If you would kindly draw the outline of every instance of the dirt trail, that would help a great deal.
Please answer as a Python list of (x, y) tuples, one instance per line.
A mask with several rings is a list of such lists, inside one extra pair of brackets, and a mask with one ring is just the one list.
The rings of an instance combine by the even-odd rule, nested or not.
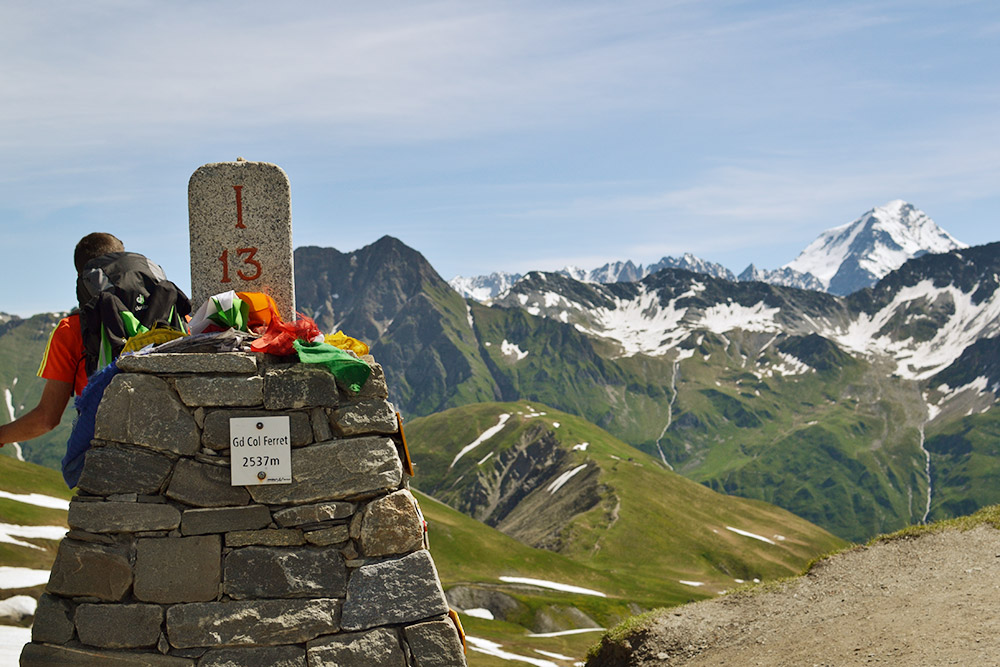
[(630, 639), (631, 647), (615, 655), (611, 650), (588, 662), (588, 667), (675, 665), (779, 666), (930, 665), (1000, 666), (1000, 531), (984, 525), (965, 532), (953, 529), (890, 541), (835, 556), (819, 564), (809, 574), (786, 583), (769, 592), (726, 597), (665, 611), (642, 636)]

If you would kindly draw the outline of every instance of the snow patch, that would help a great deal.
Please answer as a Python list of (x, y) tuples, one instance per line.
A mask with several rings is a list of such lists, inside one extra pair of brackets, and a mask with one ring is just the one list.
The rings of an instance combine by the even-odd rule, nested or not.
[(566, 636), (594, 632), (603, 632), (607, 629), (595, 627), (596, 628), (585, 628), (552, 632), (544, 633), (530, 633), (526, 636), (537, 638), (545, 638)]
[(551, 658), (558, 660), (569, 661), (574, 660), (574, 658), (557, 653), (542, 650), (538, 649), (534, 649), (536, 653)]
[(689, 586), (696, 587), (700, 587), (705, 585), (704, 582), (693, 581), (685, 580), (679, 580), (679, 583)]
[(518, 362), (530, 354), (526, 351), (522, 351), (517, 344), (511, 343), (508, 340), (504, 339), (501, 344), (501, 351), (504, 356), (515, 357)]
[(750, 532), (738, 529), (733, 527), (727, 526), (726, 529), (737, 534), (755, 539), (770, 544), (775, 545), (776, 543), (772, 540), (766, 537), (761, 536)]
[(481, 608), (474, 608), (472, 609), (467, 609), (463, 612), (468, 616), (488, 620), (495, 620), (493, 613), (489, 609)]
[(589, 445), (589, 442), (583, 442), (573, 446), (572, 449), (574, 451), (586, 451)]
[(467, 445), (461, 450), (456, 455), (449, 468), (450, 469), (467, 453), (479, 445), (488, 440), (501, 431), (511, 415), (504, 413), (499, 416), (497, 424), (485, 431), (471, 443)]
[(516, 583), (565, 592), (596, 596), (604, 598), (607, 597), (604, 593), (580, 587), (540, 579), (508, 576), (500, 576), (498, 579), (506, 583)]
[(491, 452), (481, 459), (481, 460), (476, 464), (481, 466), (483, 464), (494, 455), (495, 452), (491, 451)]
[(0, 589), (8, 589), (25, 588), (48, 583), (50, 570), (38, 570), (20, 567), (14, 567), (0, 566)]
[(491, 656), (511, 661), (523, 662), (540, 667), (560, 667), (557, 664), (550, 661), (521, 655), (502, 650), (503, 645), (492, 641), (467, 635), (465, 639), (471, 650)]
[(705, 310), (700, 323), (704, 327), (717, 334), (722, 334), (735, 329), (740, 329), (748, 331), (773, 332), (780, 332), (782, 328), (775, 318), (781, 308), (769, 308), (762, 301), (749, 308), (736, 303), (718, 304)]
[(0, 601), (0, 618), (18, 621), (34, 615), (37, 608), (37, 602), (33, 597), (25, 595), (17, 595)]
[(0, 498), (4, 498), (42, 507), (48, 508), (68, 510), (71, 501), (63, 499), (34, 493), (26, 494), (15, 494), (4, 491), (0, 491)]
[(573, 477), (587, 467), (587, 463), (584, 463), (571, 470), (567, 471), (563, 473), (546, 488), (552, 496)]
[(16, 539), (18, 537), (25, 538), (51, 540), (61, 540), (67, 532), (66, 528), (59, 526), (25, 526), (13, 524), (0, 523), (0, 543), (7, 543), (22, 547), (41, 550), (41, 548), (33, 544)]

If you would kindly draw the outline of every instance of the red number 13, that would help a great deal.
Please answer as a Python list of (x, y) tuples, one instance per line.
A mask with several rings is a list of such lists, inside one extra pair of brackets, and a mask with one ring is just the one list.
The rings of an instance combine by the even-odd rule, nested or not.
[[(252, 281), (260, 278), (262, 273), (262, 267), (260, 263), (255, 257), (258, 248), (252, 247), (237, 249), (237, 253), (242, 259), (244, 265), (252, 266), (254, 269), (253, 273), (248, 275), (244, 272), (242, 267), (237, 270), (237, 275), (241, 280), (248, 281)], [(225, 283), (232, 282), (229, 275), (228, 256), (228, 249), (224, 249), (219, 258), (223, 265), (223, 276), (220, 282)]]

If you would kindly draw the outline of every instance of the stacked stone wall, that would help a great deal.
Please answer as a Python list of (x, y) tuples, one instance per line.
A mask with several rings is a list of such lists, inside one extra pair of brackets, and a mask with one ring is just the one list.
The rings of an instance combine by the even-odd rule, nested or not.
[[(95, 437), (67, 517), (71, 529), (60, 545), (46, 591), (40, 600), (30, 643), (22, 650), (21, 665), (91, 665), (216, 667), (246, 665), (290, 667), (351, 666), (433, 667), (466, 663), (424, 535), (422, 516), (408, 488), (398, 424), (381, 368), (368, 356), (374, 374), (357, 395), (343, 389), (325, 369), (247, 353), (155, 354), (122, 358), (98, 410)], [(234, 417), (289, 416), (292, 484), (230, 485), (229, 420)]]

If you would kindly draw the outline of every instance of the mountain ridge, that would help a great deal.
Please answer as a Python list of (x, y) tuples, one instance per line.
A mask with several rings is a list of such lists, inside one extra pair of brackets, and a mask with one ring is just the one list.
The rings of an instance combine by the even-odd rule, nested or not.
[[(645, 267), (630, 260), (611, 262), (590, 271), (571, 266), (552, 272), (568, 276), (582, 282), (606, 283), (638, 281), (665, 268), (680, 268), (735, 282), (762, 282), (777, 285), (828, 292), (843, 296), (873, 284), (909, 259), (928, 253), (939, 253), (967, 247), (942, 229), (926, 214), (903, 200), (893, 200), (882, 206), (873, 208), (853, 221), (824, 231), (792, 261), (777, 269), (760, 269), (752, 263), (738, 275), (721, 265), (686, 253), (679, 258), (666, 257)], [(526, 274), (501, 272), (471, 277), (455, 276), (448, 283), (464, 297), (484, 302), (501, 296)]]

